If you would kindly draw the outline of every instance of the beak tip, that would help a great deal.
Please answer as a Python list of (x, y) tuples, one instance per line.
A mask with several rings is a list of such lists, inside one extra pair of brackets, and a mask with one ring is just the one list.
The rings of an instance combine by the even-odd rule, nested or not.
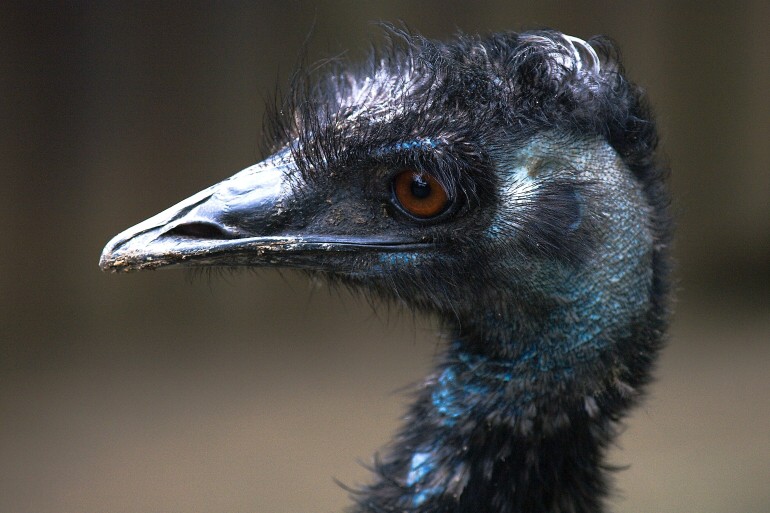
[(111, 272), (115, 273), (122, 272), (128, 272), (153, 266), (147, 264), (151, 262), (151, 257), (147, 263), (138, 254), (131, 255), (131, 244), (126, 244), (131, 241), (120, 234), (107, 243), (103, 250), (98, 263), (100, 269), (105, 272)]
[(103, 249), (99, 259), (98, 265), (101, 270), (105, 272), (110, 271), (116, 271), (117, 260), (114, 255), (114, 251), (117, 245), (114, 237), (113, 239), (108, 242)]
[(111, 250), (115, 248), (108, 245), (104, 250), (100, 257), (98, 264), (100, 269), (104, 272), (126, 272), (130, 270), (131, 266), (128, 260), (119, 254), (116, 254)]
[(155, 230), (139, 231), (133, 228), (119, 234), (108, 242), (101, 253), (98, 264), (99, 268), (104, 272), (123, 273), (138, 271), (151, 270), (183, 262), (190, 257), (176, 247), (176, 242), (164, 240), (158, 233), (162, 228)]

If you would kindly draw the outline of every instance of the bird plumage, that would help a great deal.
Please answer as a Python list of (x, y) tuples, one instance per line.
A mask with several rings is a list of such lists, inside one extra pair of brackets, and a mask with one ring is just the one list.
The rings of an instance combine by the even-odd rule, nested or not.
[(127, 270), (176, 265), (272, 266), (297, 268), (439, 317), (452, 340), (434, 371), (418, 389), (401, 431), (375, 468), (375, 482), (354, 495), (357, 512), (598, 512), (609, 489), (602, 455), (626, 409), (637, 401), (662, 342), (668, 316), (670, 227), (664, 168), (656, 159), (656, 128), (642, 91), (626, 79), (613, 45), (605, 39), (582, 40), (553, 31), (496, 34), (485, 38), (462, 35), (444, 44), (390, 27), (386, 46), (357, 69), (333, 61), (319, 72), (298, 72), (287, 94), (276, 103), (269, 121), (272, 156), (115, 237), (104, 250), (101, 263), (104, 269)]

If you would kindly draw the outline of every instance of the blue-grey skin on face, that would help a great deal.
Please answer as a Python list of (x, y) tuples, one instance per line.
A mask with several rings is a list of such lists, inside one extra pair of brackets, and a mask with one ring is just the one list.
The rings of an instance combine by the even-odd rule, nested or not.
[(127, 271), (172, 266), (264, 266), (297, 268), (439, 317), (453, 339), (433, 374), (418, 388), (404, 428), (375, 470), (379, 479), (355, 496), (358, 511), (485, 511), (600, 512), (607, 485), (601, 457), (615, 430), (615, 423), (639, 395), (661, 341), (667, 318), (667, 206), (662, 170), (654, 163), (655, 129), (640, 92), (623, 78), (609, 48), (553, 32), (499, 34), (484, 40), (465, 36), (446, 45), (395, 31), (404, 40), (359, 72), (333, 71), (316, 103), (296, 98), (273, 155), (116, 236), (106, 247), (99, 263), (104, 270)]

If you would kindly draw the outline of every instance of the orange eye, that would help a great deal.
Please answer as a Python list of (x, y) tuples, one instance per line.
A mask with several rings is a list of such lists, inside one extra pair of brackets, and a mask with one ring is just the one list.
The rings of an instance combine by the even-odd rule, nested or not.
[(434, 217), (444, 212), (449, 204), (449, 198), (447, 192), (436, 179), (427, 174), (422, 174), (412, 170), (406, 170), (401, 172), (394, 178), (393, 187), (394, 194), (401, 207), (408, 213), (418, 218), (424, 219)]

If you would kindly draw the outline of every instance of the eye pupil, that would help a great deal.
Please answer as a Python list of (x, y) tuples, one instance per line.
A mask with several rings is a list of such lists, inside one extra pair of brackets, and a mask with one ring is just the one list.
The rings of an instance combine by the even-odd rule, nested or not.
[(441, 184), (435, 178), (428, 174), (410, 169), (399, 172), (395, 177), (392, 184), (394, 201), (400, 209), (416, 219), (428, 219), (436, 217), (445, 212), (451, 203), (448, 193)]
[(421, 176), (415, 175), (412, 180), (411, 187), (411, 192), (413, 196), (420, 199), (424, 199), (431, 195), (431, 187), (429, 183), (424, 180)]

